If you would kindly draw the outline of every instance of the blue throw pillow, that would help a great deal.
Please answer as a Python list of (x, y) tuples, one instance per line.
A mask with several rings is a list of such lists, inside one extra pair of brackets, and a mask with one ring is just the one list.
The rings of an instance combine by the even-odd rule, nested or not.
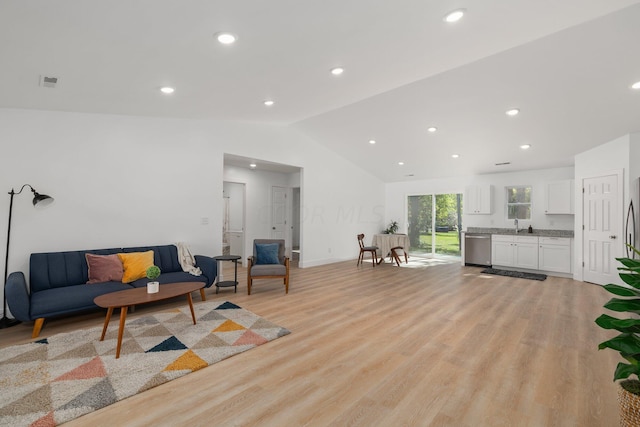
[(279, 248), (279, 243), (271, 243), (269, 244), (256, 244), (256, 265), (275, 264), (279, 264), (278, 252)]

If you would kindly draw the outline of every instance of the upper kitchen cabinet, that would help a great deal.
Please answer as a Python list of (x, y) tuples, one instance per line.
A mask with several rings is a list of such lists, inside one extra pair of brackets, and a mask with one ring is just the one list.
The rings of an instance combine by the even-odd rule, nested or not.
[(561, 181), (555, 181), (546, 183), (545, 202), (545, 214), (574, 214), (574, 198), (573, 196), (574, 180), (563, 180)]
[(493, 202), (492, 197), (492, 187), (489, 183), (485, 185), (479, 185), (467, 186), (465, 189), (463, 203), (465, 214), (492, 214), (492, 206)]

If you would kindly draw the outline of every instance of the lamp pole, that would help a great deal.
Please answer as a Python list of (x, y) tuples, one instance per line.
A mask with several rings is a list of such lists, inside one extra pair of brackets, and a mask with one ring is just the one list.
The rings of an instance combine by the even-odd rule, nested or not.
[(8, 267), (11, 227), (13, 203), (14, 195), (21, 194), (25, 187), (29, 187), (34, 194), (33, 203), (34, 207), (39, 204), (43, 206), (50, 204), (54, 199), (47, 195), (42, 195), (36, 192), (36, 191), (30, 184), (26, 184), (21, 187), (20, 191), (16, 193), (12, 187), (11, 191), (8, 193), (10, 196), (10, 201), (8, 221), (7, 237), (5, 259), (5, 266), (3, 290), (3, 315), (0, 321), (0, 329), (11, 327), (21, 323), (19, 320), (7, 317), (7, 309), (6, 286), (8, 275)]

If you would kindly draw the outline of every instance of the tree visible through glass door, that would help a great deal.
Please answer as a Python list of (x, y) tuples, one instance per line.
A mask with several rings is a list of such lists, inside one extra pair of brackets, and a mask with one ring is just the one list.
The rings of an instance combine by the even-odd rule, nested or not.
[(408, 197), (408, 230), (410, 242), (410, 253), (418, 255), (432, 255), (436, 254), (460, 256), (461, 252), (460, 238), (462, 199), (461, 194), (440, 194), (436, 195), (421, 195)]

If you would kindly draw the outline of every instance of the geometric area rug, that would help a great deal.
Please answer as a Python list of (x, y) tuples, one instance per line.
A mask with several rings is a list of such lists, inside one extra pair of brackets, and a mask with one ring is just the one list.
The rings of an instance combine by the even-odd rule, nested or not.
[(0, 426), (55, 426), (182, 376), (290, 333), (287, 329), (281, 327), (230, 302), (211, 301), (193, 304), (197, 322), (194, 326), (188, 306), (145, 316), (126, 322), (119, 359), (115, 359), (119, 318), (110, 324), (104, 341), (99, 341), (102, 326), (59, 334), (30, 343), (0, 349)]

